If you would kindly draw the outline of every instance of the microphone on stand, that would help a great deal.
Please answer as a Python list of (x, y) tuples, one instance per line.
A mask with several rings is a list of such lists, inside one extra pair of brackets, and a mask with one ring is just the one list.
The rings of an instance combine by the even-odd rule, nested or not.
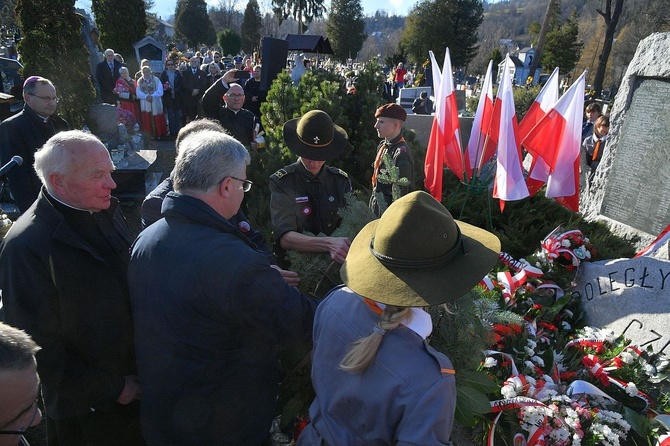
[(14, 167), (19, 166), (23, 164), (23, 158), (17, 155), (16, 155), (12, 157), (10, 161), (0, 168), (0, 179), (4, 178)]

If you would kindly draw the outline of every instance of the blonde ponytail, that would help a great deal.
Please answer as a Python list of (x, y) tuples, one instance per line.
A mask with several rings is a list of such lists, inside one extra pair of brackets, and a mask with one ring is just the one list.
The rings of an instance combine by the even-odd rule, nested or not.
[(411, 315), (410, 308), (406, 307), (386, 306), (382, 313), (380, 322), (375, 325), (371, 334), (354, 342), (349, 350), (339, 365), (339, 369), (352, 373), (360, 373), (367, 369), (374, 359), (378, 350), (380, 344), (385, 333), (398, 327), (403, 320), (409, 315)]

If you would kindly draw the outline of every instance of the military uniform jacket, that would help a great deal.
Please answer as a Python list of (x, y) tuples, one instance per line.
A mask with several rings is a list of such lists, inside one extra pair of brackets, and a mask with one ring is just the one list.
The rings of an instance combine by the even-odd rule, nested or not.
[(340, 224), (341, 219), (337, 213), (344, 204), (344, 194), (352, 190), (350, 179), (346, 173), (340, 169), (324, 165), (320, 173), (314, 176), (306, 170), (302, 163), (298, 161), (281, 169), (271, 176), (269, 180), (271, 195), (271, 215), (274, 231), (274, 239), (278, 242), (285, 233), (292, 231), (301, 233), (307, 231), (316, 234), (323, 233), (329, 237)]
[(399, 168), (399, 178), (406, 178), (411, 182), (409, 186), (400, 188), (403, 196), (413, 190), (413, 157), (411, 152), (402, 135), (400, 134), (392, 140), (383, 140), (378, 146), (376, 159), (375, 159), (372, 184), (373, 190), (373, 200), (376, 192), (381, 192), (385, 199), (387, 207), (392, 203), (392, 184), (386, 184), (381, 182), (376, 178), (381, 174), (387, 173), (382, 160), (383, 154), (388, 153), (392, 160), (394, 165)]

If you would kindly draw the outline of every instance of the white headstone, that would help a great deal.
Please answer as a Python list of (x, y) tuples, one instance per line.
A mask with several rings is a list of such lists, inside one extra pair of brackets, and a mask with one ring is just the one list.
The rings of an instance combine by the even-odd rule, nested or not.
[(635, 344), (641, 346), (651, 345), (656, 353), (666, 350), (666, 354), (670, 353), (670, 262), (648, 257), (630, 259), (622, 259), (594, 262), (586, 262), (581, 264), (573, 294), (579, 296), (586, 315), (586, 323), (592, 326), (612, 329), (616, 335), (623, 334)]

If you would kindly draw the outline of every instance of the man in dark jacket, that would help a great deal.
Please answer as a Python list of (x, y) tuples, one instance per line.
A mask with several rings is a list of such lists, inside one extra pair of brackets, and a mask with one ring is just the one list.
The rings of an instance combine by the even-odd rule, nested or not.
[(219, 111), (219, 121), (225, 130), (232, 136), (244, 145), (248, 149), (256, 149), (256, 136), (262, 129), (260, 121), (252, 112), (243, 108), (245, 97), (244, 89), (238, 83), (231, 83), (230, 87), (223, 97), (225, 102), (225, 107), (221, 107)]
[(206, 89), (206, 73), (200, 69), (200, 58), (194, 55), (190, 60), (189, 65), (182, 74), (183, 86), (183, 105), (186, 117), (186, 123), (195, 119), (198, 111), (198, 103), (201, 99)]
[(228, 135), (208, 130), (189, 135), (182, 141), (174, 172), (174, 192), (169, 193), (163, 205), (163, 218), (145, 229), (136, 240), (131, 257), (129, 276), (139, 373), (142, 384), (142, 430), (149, 445), (266, 445), (275, 409), (278, 388), (277, 345), (310, 339), (316, 302), (287, 284), (266, 257), (228, 220), (238, 212), (245, 192), (251, 189), (251, 182), (246, 179), (246, 166), (251, 160), (244, 146)]
[(160, 76), (160, 80), (163, 86), (164, 93), (162, 99), (163, 106), (168, 122), (170, 135), (176, 137), (181, 126), (182, 90), (183, 87), (181, 74), (176, 68), (176, 61), (173, 59), (168, 59), (165, 64), (165, 69)]
[(69, 126), (67, 122), (55, 114), (58, 101), (56, 90), (50, 80), (36, 76), (31, 76), (24, 82), (23, 96), (25, 103), (24, 109), (16, 115), (6, 120), (0, 124), (0, 162), (4, 165), (15, 155), (22, 157), (23, 163), (11, 170), (8, 176), (10, 191), (21, 213), (25, 212), (37, 198), (41, 188), (41, 183), (33, 168), (34, 154), (47, 140), (58, 132), (68, 130)]
[(96, 69), (96, 76), (100, 89), (101, 102), (113, 105), (117, 105), (118, 96), (114, 91), (116, 83), (120, 76), (119, 70), (122, 66), (121, 62), (120, 62), (114, 58), (115, 54), (112, 49), (106, 49), (104, 53), (105, 60), (97, 64)]
[(114, 168), (107, 150), (95, 136), (81, 131), (69, 131), (56, 134), (35, 155), (35, 169), (45, 186), (36, 201), (15, 223), (0, 246), (0, 284), (7, 323), (26, 331), (43, 348), (37, 353), (38, 371), (41, 378), (48, 417), (53, 420), (59, 443), (63, 445), (143, 445), (139, 422), (139, 381), (136, 375), (132, 324), (126, 275), (131, 237), (116, 200), (111, 197), (111, 190), (116, 186), (110, 175)]

